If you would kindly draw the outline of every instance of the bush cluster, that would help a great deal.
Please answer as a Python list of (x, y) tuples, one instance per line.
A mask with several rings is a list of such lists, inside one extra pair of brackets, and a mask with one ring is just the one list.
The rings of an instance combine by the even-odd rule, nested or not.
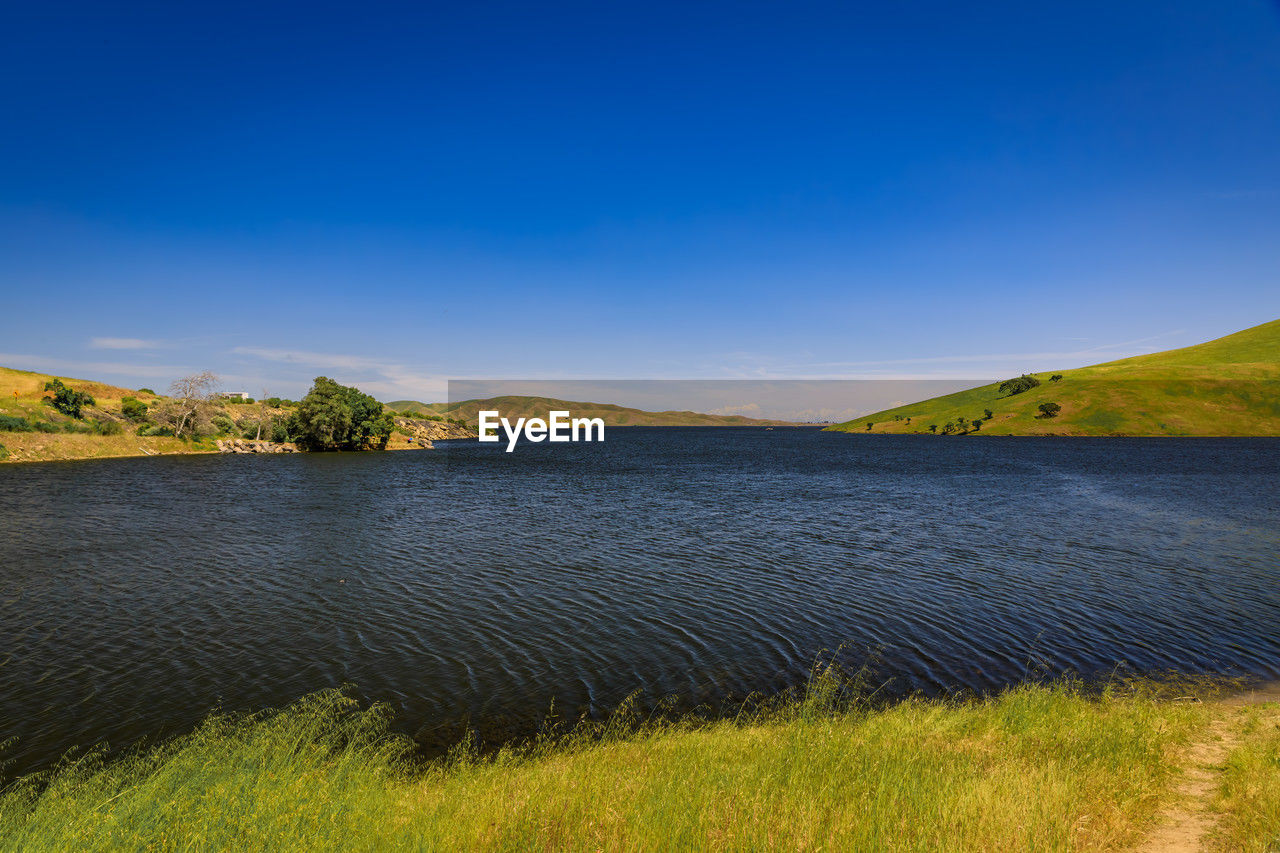
[(0, 431), (15, 432), (27, 432), (32, 431), (33, 427), (29, 421), (23, 417), (12, 416), (0, 414)]
[(1007, 392), (1009, 396), (1015, 395), (1024, 392), (1040, 385), (1040, 381), (1034, 376), (1028, 374), (1024, 374), (1019, 377), (1002, 382), (998, 389), (1001, 394)]

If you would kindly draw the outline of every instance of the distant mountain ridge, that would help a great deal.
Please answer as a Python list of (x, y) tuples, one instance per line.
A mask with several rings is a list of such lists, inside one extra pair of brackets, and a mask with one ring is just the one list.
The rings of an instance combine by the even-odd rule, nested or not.
[[(1038, 385), (1011, 395), (996, 383), (889, 409), (830, 427), (832, 431), (867, 433), (930, 433), (933, 426), (938, 432), (997, 435), (1280, 436), (1280, 319), (1197, 345), (1078, 368), (1032, 374)], [(1040, 404), (1060, 407), (1055, 415), (1047, 417)]]
[(609, 426), (761, 426), (796, 425), (785, 421), (756, 419), (735, 415), (717, 415), (687, 411), (665, 411), (655, 412), (604, 403), (570, 401), (547, 397), (506, 395), (492, 398), (467, 400), (455, 403), (427, 403), (409, 400), (399, 400), (383, 404), (388, 408), (398, 412), (415, 411), (434, 414), (475, 424), (480, 410), (496, 410), (509, 419), (524, 417), (546, 417), (551, 410), (568, 410), (573, 417), (599, 417)]

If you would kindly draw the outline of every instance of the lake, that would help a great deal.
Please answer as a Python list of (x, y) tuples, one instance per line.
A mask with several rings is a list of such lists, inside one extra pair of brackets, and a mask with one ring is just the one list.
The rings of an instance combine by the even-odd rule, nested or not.
[(473, 442), (442, 442), (436, 450), (393, 453), (174, 457), (0, 466), (0, 739), (18, 738), (3, 754), (11, 775), (45, 767), (70, 747), (181, 733), (216, 707), (236, 710), (278, 706), (320, 688), (354, 683), (361, 697), (393, 703), (399, 725), (429, 750), (450, 744), (469, 725), (491, 739), (528, 732), (553, 702), (563, 715), (605, 712), (634, 691), (708, 704), (799, 683), (820, 651), (844, 645), (846, 658), (872, 654), (886, 694), (990, 689), (1040, 673), (1179, 670), (1280, 678), (1280, 439), (1082, 439), (847, 435), (806, 429), (610, 428), (605, 444), (522, 444), (513, 452)]

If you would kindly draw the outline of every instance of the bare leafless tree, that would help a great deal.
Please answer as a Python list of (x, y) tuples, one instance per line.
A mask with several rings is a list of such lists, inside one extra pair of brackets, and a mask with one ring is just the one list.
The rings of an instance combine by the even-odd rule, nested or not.
[(219, 377), (207, 370), (174, 381), (170, 387), (171, 396), (176, 400), (174, 431), (177, 436), (196, 434), (201, 431), (210, 415), (219, 385)]
[(261, 441), (262, 437), (263, 427), (267, 417), (267, 397), (268, 391), (263, 387), (259, 401), (259, 412), (257, 432), (257, 440)]

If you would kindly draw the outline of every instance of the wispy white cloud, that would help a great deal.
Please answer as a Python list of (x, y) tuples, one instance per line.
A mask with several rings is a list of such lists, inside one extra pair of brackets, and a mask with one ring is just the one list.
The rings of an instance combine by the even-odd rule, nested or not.
[(401, 363), (363, 356), (310, 351), (241, 346), (231, 350), (233, 354), (311, 369), (341, 372), (335, 378), (355, 385), (365, 392), (385, 400), (401, 398), (431, 401), (446, 399), (448, 377), (423, 371)]
[(89, 347), (97, 349), (124, 350), (145, 350), (160, 349), (165, 345), (163, 341), (134, 338), (95, 337), (90, 340)]
[(31, 370), (97, 381), (103, 374), (125, 377), (172, 379), (191, 371), (180, 366), (143, 364), (53, 358), (37, 355), (10, 353), (0, 353), (0, 363), (13, 368)]

